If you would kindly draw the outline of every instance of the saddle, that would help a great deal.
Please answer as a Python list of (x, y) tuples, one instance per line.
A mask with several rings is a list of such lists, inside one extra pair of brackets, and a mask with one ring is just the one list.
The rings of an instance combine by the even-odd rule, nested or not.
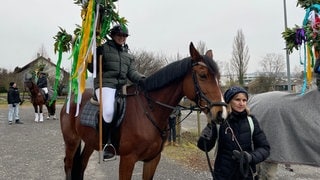
[[(80, 122), (82, 125), (89, 126), (98, 130), (99, 114), (99, 105), (100, 105), (97, 99), (97, 96), (94, 94), (92, 98), (86, 103), (83, 110), (81, 114)], [(126, 97), (127, 95), (126, 90), (127, 86), (123, 86), (122, 88), (116, 91), (115, 97), (114, 110), (114, 114), (112, 122), (112, 127), (119, 127), (123, 119), (125, 113), (126, 101)]]
[(47, 93), (46, 95), (44, 90), (40, 88), (40, 90), (41, 94), (45, 101), (46, 102), (48, 102), (51, 98), (53, 92), (51, 92), (48, 88), (48, 95)]

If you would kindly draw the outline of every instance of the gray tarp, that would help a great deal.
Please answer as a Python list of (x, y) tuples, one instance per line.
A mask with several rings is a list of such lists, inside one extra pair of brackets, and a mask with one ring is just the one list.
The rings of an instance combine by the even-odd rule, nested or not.
[(271, 155), (267, 160), (281, 163), (304, 164), (320, 166), (320, 92), (316, 90), (312, 90), (304, 94), (304, 95), (292, 93), (275, 91), (251, 96), (248, 103), (252, 114), (256, 116), (261, 126), (264, 131), (271, 146)]

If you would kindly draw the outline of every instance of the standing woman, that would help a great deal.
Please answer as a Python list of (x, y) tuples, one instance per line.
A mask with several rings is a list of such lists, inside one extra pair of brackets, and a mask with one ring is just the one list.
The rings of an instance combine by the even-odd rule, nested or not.
[(9, 111), (8, 114), (8, 121), (9, 125), (12, 125), (13, 120), (15, 120), (15, 123), (18, 124), (24, 124), (20, 121), (19, 112), (19, 104), (21, 101), (20, 94), (15, 82), (10, 82), (9, 87), (10, 85), (7, 95), (7, 99)]
[(241, 87), (236, 86), (230, 88), (225, 92), (224, 97), (225, 101), (228, 105), (228, 110), (229, 114), (226, 122), (218, 126), (212, 122), (207, 125), (202, 132), (197, 145), (200, 149), (207, 152), (211, 150), (217, 142), (217, 154), (214, 166), (214, 179), (219, 180), (232, 180), (257, 179), (256, 172), (256, 164), (257, 164), (265, 160), (270, 154), (270, 146), (264, 133), (255, 117), (251, 115), (247, 106), (248, 92)]

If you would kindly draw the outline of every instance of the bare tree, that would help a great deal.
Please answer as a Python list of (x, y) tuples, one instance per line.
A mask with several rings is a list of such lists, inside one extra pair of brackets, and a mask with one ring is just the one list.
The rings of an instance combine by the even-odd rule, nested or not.
[(144, 75), (148, 76), (152, 74), (161, 68), (166, 64), (168, 63), (168, 62), (167, 58), (163, 55), (155, 55), (154, 53), (143, 51), (139, 51), (141, 52), (134, 52), (132, 53), (135, 58), (135, 64), (136, 68), (139, 72), (144, 74)]
[(201, 41), (199, 41), (196, 47), (197, 47), (198, 52), (203, 55), (203, 53), (204, 55), (207, 50), (207, 48), (205, 42)]
[(234, 39), (232, 55), (231, 64), (232, 70), (237, 73), (239, 83), (240, 85), (244, 85), (244, 76), (247, 70), (250, 57), (249, 53), (249, 49), (245, 42), (245, 38), (243, 33), (241, 29), (237, 31), (237, 34), (235, 38)]
[(274, 77), (269, 77), (265, 75), (261, 75), (251, 82), (250, 83), (248, 88), (249, 88), (250, 93), (256, 94), (257, 93), (262, 93), (267, 92), (273, 90), (273, 88), (272, 86), (275, 80)]
[(36, 55), (34, 59), (38, 58), (40, 56), (47, 58), (48, 58), (48, 55), (47, 50), (46, 50), (44, 45), (42, 44), (38, 51), (37, 51)]
[(269, 76), (278, 77), (279, 77), (281, 72), (284, 72), (285, 68), (285, 64), (284, 57), (282, 54), (268, 53), (260, 62), (260, 64), (262, 68), (263, 72), (268, 73)]
[(258, 63), (261, 65), (263, 73), (260, 73), (260, 76), (256, 78), (253, 82), (250, 83), (249, 88), (250, 92), (253, 93), (261, 93), (269, 91), (275, 90), (275, 86), (274, 85), (278, 83), (276, 82), (282, 78), (283, 76), (282, 72), (284, 72), (285, 66), (284, 56), (281, 54), (269, 53)]

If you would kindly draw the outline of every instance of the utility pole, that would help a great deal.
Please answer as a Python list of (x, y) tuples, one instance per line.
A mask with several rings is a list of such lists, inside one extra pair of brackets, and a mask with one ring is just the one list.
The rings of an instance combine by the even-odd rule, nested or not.
[[(287, 48), (287, 45), (285, 45), (286, 52), (286, 56), (287, 70), (288, 86), (288, 91), (291, 92), (291, 82), (290, 67), (289, 52)], [(287, 27), (287, 19), (286, 4), (286, 0), (283, 0), (284, 10), (284, 18), (285, 30)]]

